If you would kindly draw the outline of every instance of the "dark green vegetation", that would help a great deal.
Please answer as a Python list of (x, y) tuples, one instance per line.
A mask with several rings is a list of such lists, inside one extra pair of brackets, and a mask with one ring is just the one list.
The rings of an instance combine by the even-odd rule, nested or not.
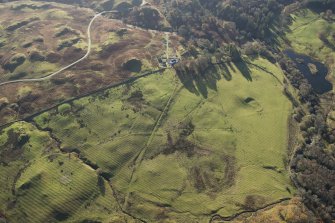
[(305, 2), (307, 7), (315, 11), (322, 12), (326, 11), (327, 10), (335, 10), (335, 2), (331, 0), (306, 0)]
[(201, 38), (211, 39), (220, 42), (220, 38), (227, 41), (231, 39), (241, 42), (254, 38), (264, 39), (273, 37), (273, 30), (280, 20), (280, 15), (284, 6), (292, 2), (287, 0), (275, 1), (264, 1), (260, 0), (242, 1), (237, 0), (229, 1), (223, 1), (219, 0), (209, 1), (201, 0), (199, 1), (184, 1), (176, 3), (176, 1), (172, 1), (169, 10), (168, 20), (171, 24), (173, 28), (178, 29), (178, 32), (185, 37), (188, 38), (194, 35)]
[[(253, 0), (189, 0), (153, 1), (121, 0), (50, 0), (46, 2), (22, 1), (0, 4), (0, 61), (5, 80), (43, 76), (47, 70), (56, 70), (86, 52), (86, 30), (88, 23), (95, 13), (104, 10), (114, 10), (110, 14), (99, 17), (92, 26), (92, 52), (83, 62), (45, 82), (0, 86), (0, 123), (14, 122), (2, 128), (0, 134), (0, 182), (3, 186), (0, 192), (0, 217), (10, 222), (223, 222), (331, 222), (335, 217), (334, 203), (335, 167), (335, 96), (329, 84), (334, 82), (334, 6), (333, 1)], [(325, 91), (319, 91), (312, 79), (308, 81), (299, 59), (291, 59), (283, 53), (288, 49), (311, 58), (304, 67), (314, 76), (328, 68), (327, 81), (321, 77), (329, 86)], [(179, 57), (181, 61), (170, 69), (158, 69), (157, 57), (166, 54)]]
[[(296, 121), (300, 123), (301, 140), (296, 144), (295, 153), (291, 164), (291, 168), (293, 172), (293, 181), (299, 188), (307, 206), (320, 216), (326, 222), (331, 222), (335, 215), (334, 204), (334, 190), (332, 189), (335, 184), (335, 164), (334, 160), (335, 150), (335, 131), (332, 119), (332, 114), (335, 109), (333, 101), (334, 99), (334, 92), (329, 92), (321, 96), (316, 95), (311, 86), (306, 81), (293, 63), (285, 60), (280, 61), (281, 66), (285, 70), (290, 81), (299, 91), (299, 98), (301, 105), (296, 111), (294, 117)], [(334, 83), (334, 52), (330, 43), (334, 42), (332, 35), (334, 17), (330, 11), (325, 12), (318, 14), (309, 10), (300, 10), (292, 16), (294, 20), (287, 35), (290, 46), (296, 51), (305, 53), (325, 63), (330, 70), (327, 78)], [(317, 11), (321, 8), (316, 8)]]

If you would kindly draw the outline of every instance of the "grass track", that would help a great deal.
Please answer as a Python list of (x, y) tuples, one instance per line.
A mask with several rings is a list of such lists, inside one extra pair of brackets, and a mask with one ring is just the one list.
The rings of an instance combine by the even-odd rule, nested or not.
[[(98, 176), (95, 171), (86, 165), (74, 155), (61, 154), (56, 146), (56, 142), (50, 137), (48, 132), (41, 131), (37, 129), (32, 125), (24, 122), (18, 122), (2, 130), (0, 137), (0, 144), (1, 162), (9, 162), (9, 165), (0, 165), (1, 182), (2, 188), (0, 192), (0, 211), (5, 214), (6, 218), (12, 222), (50, 222), (59, 221), (62, 217), (67, 218), (62, 222), (79, 222), (87, 220), (112, 221), (125, 221), (134, 222), (133, 218), (127, 215), (123, 214), (113, 196), (113, 192), (107, 182), (103, 180), (98, 184)], [(20, 135), (29, 135), (29, 140), (21, 147), (15, 148), (22, 151), (19, 155), (11, 156), (12, 152), (8, 154), (6, 151), (11, 148), (11, 144), (20, 139)], [(15, 193), (11, 193), (13, 187)], [(14, 205), (15, 208), (7, 208)]]
[[(108, 90), (100, 95), (83, 98), (73, 102), (69, 110), (60, 114), (56, 109), (34, 119), (42, 127), (49, 127), (62, 142), (63, 149), (78, 149), (82, 155), (98, 165), (103, 171), (109, 174), (116, 195), (124, 210), (139, 218), (150, 221), (158, 216), (174, 219), (178, 222), (187, 220), (205, 222), (210, 218), (211, 213), (216, 212), (223, 216), (233, 215), (241, 210), (248, 196), (254, 199), (254, 205), (258, 206), (291, 196), (287, 189), (294, 191), (290, 184), (290, 180), (283, 161), (286, 155), (287, 121), (291, 108), (289, 100), (283, 95), (281, 82), (284, 74), (277, 66), (263, 59), (253, 61), (257, 66), (250, 66), (252, 81), (247, 81), (233, 64), (229, 68), (232, 75), (232, 81), (221, 79), (216, 83), (217, 91), (208, 89), (208, 98), (193, 94), (184, 88), (179, 89), (174, 82), (175, 77), (172, 71), (165, 71), (162, 76), (156, 75), (145, 77), (129, 85)], [(183, 149), (170, 153), (165, 153), (168, 145), (167, 134), (171, 135), (171, 143), (176, 143), (182, 131), (187, 130), (189, 121), (195, 126), (193, 132), (184, 139), (194, 146), (190, 156)], [(263, 168), (270, 165), (274, 170)], [(250, 102), (245, 102), (246, 98), (251, 98)]]

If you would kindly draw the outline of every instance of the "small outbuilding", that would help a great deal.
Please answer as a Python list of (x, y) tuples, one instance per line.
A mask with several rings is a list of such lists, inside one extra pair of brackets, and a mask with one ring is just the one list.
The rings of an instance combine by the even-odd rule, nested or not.
[(179, 58), (175, 57), (173, 58), (169, 58), (168, 60), (168, 64), (173, 67), (173, 66), (179, 62)]
[(172, 67), (181, 61), (180, 60), (178, 57), (171, 57), (167, 58), (163, 56), (161, 57), (159, 57), (158, 60), (160, 67), (165, 68)]

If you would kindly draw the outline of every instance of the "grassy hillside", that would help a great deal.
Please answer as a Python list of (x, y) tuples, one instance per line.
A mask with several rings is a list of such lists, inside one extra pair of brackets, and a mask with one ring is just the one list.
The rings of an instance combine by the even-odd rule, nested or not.
[[(58, 109), (43, 114), (35, 119), (36, 123), (43, 128), (49, 127), (61, 142), (62, 149), (66, 151), (77, 151), (94, 165), (99, 167), (103, 175), (110, 178), (119, 202), (123, 208), (137, 217), (150, 221), (156, 221), (170, 218), (179, 222), (187, 220), (188, 222), (207, 221), (212, 214), (231, 215), (243, 210), (252, 210), (282, 198), (291, 197), (294, 190), (290, 185), (288, 174), (285, 167), (287, 136), (287, 119), (291, 110), (290, 102), (282, 93), (281, 81), (283, 77), (281, 70), (276, 66), (263, 59), (258, 59), (252, 62), (265, 68), (268, 72), (250, 65), (248, 72), (251, 76), (247, 78), (239, 70), (239, 65), (229, 64), (226, 70), (217, 66), (216, 80), (207, 82), (207, 97), (188, 91), (180, 82), (174, 72), (168, 71), (161, 75), (153, 75), (139, 80), (133, 84), (112, 89), (98, 95), (84, 98), (76, 101), (72, 104), (60, 105)], [(223, 78), (228, 74), (233, 78), (229, 81)]]
[(123, 214), (114, 198), (111, 188), (105, 180), (97, 175), (95, 171), (86, 165), (73, 154), (62, 154), (57, 148), (57, 144), (49, 135), (49, 133), (38, 130), (31, 124), (21, 122), (13, 125), (3, 130), (0, 136), (0, 149), (1, 159), (0, 172), (1, 176), (0, 207), (0, 212), (7, 218), (9, 222), (53, 222), (57, 221), (70, 222), (100, 221), (109, 222), (118, 222), (126, 220), (130, 222), (135, 222), (128, 216)]
[(334, 16), (328, 20), (318, 14), (313, 12), (309, 10), (302, 10), (292, 15), (293, 22), (290, 28), (290, 32), (288, 32), (286, 36), (289, 41), (292, 48), (299, 53), (307, 54), (319, 60), (328, 65), (331, 69), (330, 71), (332, 75), (330, 79), (335, 79), (335, 45), (334, 34), (335, 26), (334, 22), (330, 21)]
[[(310, 56), (328, 66), (330, 73), (327, 78), (335, 84), (335, 17), (330, 10), (321, 13), (312, 5), (290, 0), (267, 1), (259, 0), (244, 1), (240, 0), (192, 0), (182, 1), (142, 0), (16, 0), (0, 0), (0, 82), (29, 78), (39, 78), (56, 71), (85, 55), (88, 46), (87, 27), (94, 18), (91, 29), (92, 49), (85, 60), (45, 81), (12, 83), (0, 86), (0, 124), (12, 123), (0, 129), (0, 222), (66, 222), (70, 223), (173, 222), (234, 222), (316, 222), (307, 207), (326, 222), (331, 218), (333, 204), (334, 164), (331, 152), (335, 147), (335, 115), (332, 94), (316, 95), (294, 66), (272, 47), (277, 46)], [(164, 54), (177, 55), (181, 60), (171, 68), (160, 69), (159, 62)], [(295, 110), (284, 92), (284, 87), (294, 92), (291, 100), (295, 100)], [(308, 63), (311, 73), (318, 73), (316, 64)], [(97, 17), (93, 15), (104, 10), (114, 10)], [(302, 192), (297, 199), (296, 187)]]
[(22, 171), (27, 167), (31, 160), (33, 160), (43, 155), (52, 154), (56, 150), (54, 142), (49, 138), (47, 133), (41, 132), (29, 124), (21, 123), (17, 123), (6, 129), (2, 130), (0, 137), (0, 144), (1, 164), (0, 168), (1, 178), (0, 177), (2, 188), (1, 186), (0, 201), (0, 210), (4, 211), (11, 201), (15, 200), (15, 184)]
[[(42, 82), (18, 83), (0, 86), (0, 123), (4, 124), (27, 116), (49, 107), (67, 99), (91, 92), (109, 85), (124, 81), (133, 76), (147, 72), (159, 69), (157, 59), (165, 50), (164, 41), (165, 33), (151, 32), (146, 30), (128, 26), (119, 20), (111, 20), (108, 13), (97, 18), (92, 25), (91, 29), (92, 47), (91, 53), (85, 61)], [(87, 37), (87, 31), (88, 25), (96, 12), (91, 9), (72, 6), (64, 4), (26, 1), (14, 1), (16, 2), (1, 3), (0, 14), (0, 82), (22, 79), (37, 78), (49, 75), (83, 57), (86, 53), (88, 44)], [(179, 36), (171, 36), (171, 48), (179, 44)], [(137, 69), (133, 69), (128, 63), (137, 60)], [(19, 104), (20, 109), (16, 109)]]

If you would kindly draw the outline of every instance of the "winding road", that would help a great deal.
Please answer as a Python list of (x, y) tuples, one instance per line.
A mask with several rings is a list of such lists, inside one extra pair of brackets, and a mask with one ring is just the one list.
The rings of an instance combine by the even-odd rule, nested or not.
[[(104, 11), (97, 14), (92, 18), (88, 26), (87, 31), (88, 45), (86, 54), (84, 56), (70, 64), (64, 67), (53, 73), (47, 75), (43, 77), (39, 78), (23, 79), (8, 81), (0, 83), (0, 87), (1, 86), (9, 84), (27, 82), (38, 82), (43, 81), (49, 79), (58, 74), (70, 68), (84, 60), (88, 57), (91, 52), (91, 47), (92, 43), (91, 36), (91, 27), (95, 20), (100, 16), (107, 13), (114, 13), (118, 11), (113, 10), (111, 11)], [(152, 32), (161, 32), (157, 30), (146, 29), (134, 26), (135, 25), (126, 24), (125, 23), (126, 27), (133, 29), (136, 28), (140, 30)], [(168, 35), (169, 34), (176, 35), (176, 33), (172, 32), (162, 32)], [(122, 21), (115, 19), (111, 19), (112, 21), (124, 23)]]
[(55, 72), (43, 77), (39, 78), (25, 79), (9, 81), (0, 83), (0, 87), (1, 86), (14, 83), (31, 82), (36, 82), (43, 81), (49, 79), (54, 76), (70, 68), (79, 63), (88, 57), (91, 52), (91, 47), (92, 43), (91, 36), (91, 27), (94, 21), (100, 16), (106, 13), (111, 13), (116, 11), (104, 11), (94, 15), (94, 16), (91, 20), (88, 26), (87, 30), (88, 46), (87, 51), (85, 55), (79, 59), (68, 65)]

